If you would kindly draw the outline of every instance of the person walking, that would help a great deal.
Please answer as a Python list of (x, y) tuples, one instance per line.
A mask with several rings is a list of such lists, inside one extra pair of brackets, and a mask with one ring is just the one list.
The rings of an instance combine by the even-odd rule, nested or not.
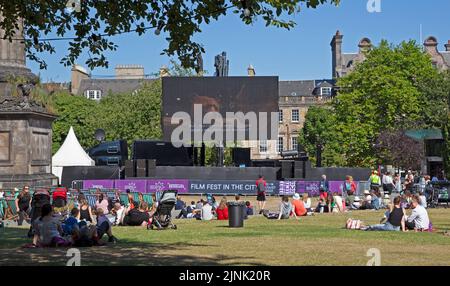
[(259, 214), (263, 214), (264, 208), (265, 210), (266, 198), (266, 187), (267, 183), (262, 175), (260, 175), (258, 180), (256, 182), (257, 195), (257, 199), (259, 210)]

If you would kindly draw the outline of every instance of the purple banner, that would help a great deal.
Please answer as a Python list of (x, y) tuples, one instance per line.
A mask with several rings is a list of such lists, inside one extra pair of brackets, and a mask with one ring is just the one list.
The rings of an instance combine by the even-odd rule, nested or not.
[(113, 189), (114, 187), (114, 180), (84, 180), (83, 183), (83, 189), (92, 189), (96, 188), (105, 189)]
[(128, 189), (131, 191), (135, 191), (144, 193), (147, 192), (147, 180), (115, 180), (115, 188), (123, 192), (127, 190)]
[(163, 191), (168, 190), (175, 190), (179, 193), (188, 193), (189, 189), (189, 181), (187, 180), (147, 180), (147, 192), (151, 192), (151, 193)]
[(319, 196), (320, 190), (319, 192), (320, 182), (316, 181), (298, 181), (297, 184), (297, 192), (300, 194), (304, 193), (308, 193), (309, 196)]
[(329, 181), (329, 190), (333, 195), (335, 192), (340, 194), (341, 196), (342, 194), (342, 193), (344, 181)]
[(282, 196), (287, 195), (285, 196), (290, 196), (294, 195), (297, 191), (297, 182), (295, 181), (280, 181), (279, 184), (279, 195)]

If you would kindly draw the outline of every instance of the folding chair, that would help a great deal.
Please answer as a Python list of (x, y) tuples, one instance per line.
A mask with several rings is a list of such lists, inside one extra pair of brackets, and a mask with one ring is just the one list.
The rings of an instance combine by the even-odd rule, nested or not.
[(143, 195), (143, 199), (147, 204), (148, 202), (148, 204), (150, 208), (153, 204), (153, 201), (152, 194), (146, 193), (144, 194)]
[(155, 197), (156, 201), (159, 201), (163, 193), (164, 192), (158, 191), (156, 192), (155, 193)]
[(129, 205), (128, 194), (126, 193), (120, 193), (120, 199), (121, 203), (125, 206), (128, 206)]
[(133, 194), (133, 199), (135, 202), (139, 202), (139, 192), (131, 192), (132, 196)]
[(94, 207), (96, 206), (97, 196), (94, 194), (86, 194), (85, 196), (87, 201), (89, 205), (89, 206)]
[(7, 206), (8, 210), (9, 208), (14, 219), (18, 217), (18, 213), (17, 211), (14, 197), (9, 197), (11, 198), (6, 198)]
[(114, 191), (106, 191), (106, 196), (110, 199), (115, 199), (116, 196)]
[(5, 210), (5, 201), (2, 197), (2, 199), (0, 199), (0, 218), (4, 219), (2, 218), (4, 218)]

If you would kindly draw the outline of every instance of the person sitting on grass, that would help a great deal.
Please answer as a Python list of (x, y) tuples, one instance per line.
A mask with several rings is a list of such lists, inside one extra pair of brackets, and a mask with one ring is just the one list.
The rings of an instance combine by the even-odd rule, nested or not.
[(199, 210), (197, 209), (193, 212), (195, 212), (195, 218), (198, 220), (202, 220), (209, 221), (213, 219), (212, 208), (212, 207), (207, 201), (203, 201), (203, 205), (201, 209)]
[(353, 203), (351, 205), (351, 209), (354, 210), (359, 210), (361, 207), (361, 200), (359, 196), (355, 196)]
[(430, 227), (430, 222), (429, 217), (427, 211), (424, 207), (420, 205), (420, 199), (418, 195), (412, 197), (410, 206), (412, 210), (412, 214), (408, 217), (407, 218), (406, 222), (406, 226), (408, 230), (423, 231), (428, 231)]
[(311, 203), (311, 198), (310, 198), (308, 193), (303, 193), (302, 196), (302, 200), (304, 204), (304, 206), (308, 213), (312, 213), (313, 211)]
[(405, 210), (401, 206), (401, 201), (400, 197), (396, 197), (393, 204), (394, 205), (390, 204), (390, 208), (385, 217), (386, 221), (385, 223), (360, 228), (363, 230), (372, 231), (401, 231), (399, 230), (406, 231), (405, 222)]
[(107, 215), (109, 213), (108, 208), (109, 203), (106, 197), (103, 193), (100, 193), (100, 194), (97, 201), (96, 202), (96, 209), (102, 209), (104, 214)]
[(369, 209), (373, 209), (372, 201), (372, 197), (370, 193), (370, 191), (366, 190), (364, 192), (364, 199), (363, 201), (360, 209), (365, 210)]
[(70, 213), (70, 216), (66, 219), (65, 220), (62, 225), (63, 231), (65, 235), (72, 235), (73, 233), (74, 228), (78, 226), (78, 222), (79, 222), (77, 218), (79, 214), (79, 210), (77, 208), (73, 208)]
[(222, 199), (217, 209), (216, 208), (217, 220), (228, 220), (228, 210), (227, 203), (226, 199)]
[(108, 242), (116, 243), (117, 239), (113, 236), (112, 231), (112, 224), (108, 218), (105, 214), (103, 209), (99, 208), (98, 210), (97, 208), (97, 228), (98, 240), (100, 240), (106, 233), (108, 236)]
[(372, 209), (377, 210), (379, 210), (380, 209), (382, 205), (381, 200), (381, 192), (378, 190), (374, 190), (372, 194), (372, 199), (371, 203), (372, 205)]
[(246, 206), (246, 210), (247, 216), (254, 215), (254, 212), (253, 207), (250, 202), (251, 201), (247, 201), (245, 202)]
[(275, 219), (279, 220), (284, 219), (289, 219), (292, 213), (295, 218), (298, 219), (298, 218), (295, 212), (295, 208), (289, 201), (289, 197), (287, 196), (283, 196), (281, 200), (279, 211), (278, 213), (271, 213), (267, 210), (265, 210), (263, 214), (266, 218), (271, 219)]
[(328, 212), (328, 206), (324, 198), (319, 198), (319, 201), (317, 206), (315, 210), (315, 212), (320, 213)]
[(342, 197), (336, 192), (333, 195), (333, 199), (334, 205), (331, 212), (338, 213), (344, 212), (344, 205)]
[(113, 210), (112, 208), (111, 212), (114, 217), (113, 226), (122, 225), (125, 212), (125, 208), (119, 202), (115, 202), (114, 205)]
[(34, 221), (33, 230), (34, 228), (33, 247), (50, 247), (69, 246), (70, 242), (63, 239), (62, 235), (63, 231), (59, 220), (53, 216), (53, 210), (51, 204), (44, 204), (41, 209), (41, 217)]
[(191, 204), (188, 206), (183, 208), (180, 213), (176, 218), (178, 219), (183, 218), (192, 218), (194, 214), (195, 213), (193, 213), (196, 208), (196, 206), (195, 201), (191, 201)]
[(92, 210), (86, 198), (83, 194), (81, 194), (78, 196), (79, 208), (79, 212), (77, 218), (79, 221), (83, 221), (83, 220), (90, 223), (93, 223), (93, 217)]
[(144, 202), (143, 201), (138, 208), (134, 208), (126, 212), (125, 216), (123, 220), (123, 224), (129, 226), (141, 226), (146, 227), (151, 217), (149, 213), (149, 208), (148, 203)]
[(297, 217), (305, 216), (307, 215), (307, 211), (304, 205), (304, 203), (301, 199), (300, 195), (297, 193), (295, 193), (293, 197), (293, 201), (292, 204), (294, 209), (293, 214), (294, 212)]

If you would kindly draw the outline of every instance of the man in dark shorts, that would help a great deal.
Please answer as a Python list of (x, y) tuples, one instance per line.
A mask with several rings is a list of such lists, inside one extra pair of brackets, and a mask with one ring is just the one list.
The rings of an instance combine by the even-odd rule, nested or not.
[(266, 181), (265, 181), (263, 176), (261, 174), (256, 182), (257, 195), (257, 199), (259, 208), (259, 214), (262, 214), (264, 209), (265, 209), (266, 199)]

